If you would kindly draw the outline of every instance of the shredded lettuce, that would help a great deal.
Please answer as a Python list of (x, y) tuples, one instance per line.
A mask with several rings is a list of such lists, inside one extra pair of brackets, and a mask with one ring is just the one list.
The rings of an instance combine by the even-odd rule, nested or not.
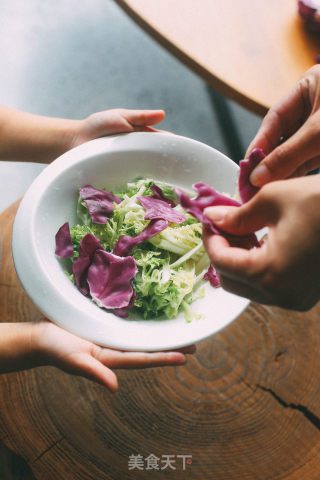
[(157, 236), (150, 239), (150, 243), (159, 248), (175, 253), (179, 255), (184, 255), (198, 245), (203, 243), (201, 237), (202, 231), (202, 223), (193, 223), (195, 224), (173, 227), (169, 226), (169, 227), (157, 235)]

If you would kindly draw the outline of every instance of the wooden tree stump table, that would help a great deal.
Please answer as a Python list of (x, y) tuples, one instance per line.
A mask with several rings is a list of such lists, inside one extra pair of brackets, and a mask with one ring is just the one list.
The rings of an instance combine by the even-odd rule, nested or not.
[[(25, 460), (32, 470), (34, 478), (44, 480), (154, 479), (265, 480), (269, 479), (316, 480), (320, 479), (320, 338), (319, 305), (307, 313), (299, 314), (252, 303), (239, 318), (221, 332), (198, 344), (197, 352), (185, 366), (159, 368), (141, 371), (120, 371), (119, 376), (120, 390), (114, 396), (101, 386), (81, 378), (70, 376), (52, 367), (45, 367), (0, 376), (0, 438), (6, 446)], [(15, 275), (10, 250), (12, 224), (16, 208), (15, 204), (0, 216), (3, 244), (3, 252), (0, 284), (2, 321), (18, 322), (39, 319), (41, 315), (26, 296)], [(150, 454), (159, 458), (152, 464)], [(166, 458), (172, 461), (164, 468)]]

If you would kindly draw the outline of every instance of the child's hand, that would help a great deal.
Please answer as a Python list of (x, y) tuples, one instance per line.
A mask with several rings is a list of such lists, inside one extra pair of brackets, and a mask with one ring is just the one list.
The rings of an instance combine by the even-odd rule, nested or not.
[(222, 287), (231, 292), (265, 304), (275, 305), (290, 309), (304, 311), (316, 304), (320, 298), (320, 253), (320, 175), (314, 175), (301, 178), (272, 182), (263, 187), (250, 201), (240, 207), (211, 207), (204, 212), (218, 227), (231, 234), (242, 235), (254, 232), (267, 225), (269, 229), (267, 241), (261, 248), (248, 250), (231, 247), (225, 238), (204, 232), (203, 239), (211, 261), (219, 273)]
[(107, 387), (110, 391), (115, 392), (118, 387), (117, 377), (111, 369), (119, 368), (124, 369), (142, 368), (169, 365), (181, 365), (186, 363), (186, 353), (194, 353), (195, 349), (195, 345), (173, 352), (156, 352), (152, 353), (138, 352), (127, 352), (101, 347), (87, 340), (77, 337), (45, 319), (33, 325), (34, 331), (33, 336), (36, 347), (36, 363), (39, 365), (50, 365), (55, 366), (71, 374), (80, 375), (97, 382)]
[(93, 139), (104, 136), (120, 133), (124, 133), (140, 131), (148, 132), (152, 131), (156, 131), (152, 126), (162, 121), (165, 115), (164, 110), (137, 110), (113, 109), (95, 113), (83, 120), (79, 121), (71, 147), (76, 146)]
[(53, 160), (70, 149), (87, 141), (100, 137), (113, 134), (140, 131), (157, 131), (151, 127), (162, 121), (165, 115), (164, 110), (137, 110), (115, 109), (95, 113), (83, 120), (76, 120), (48, 117), (23, 112), (1, 105), (0, 106), (0, 159), (9, 160), (47, 163)]

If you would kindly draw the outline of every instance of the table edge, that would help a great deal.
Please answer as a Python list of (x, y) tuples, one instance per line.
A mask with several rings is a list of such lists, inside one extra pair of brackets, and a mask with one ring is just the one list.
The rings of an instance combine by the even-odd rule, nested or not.
[(211, 87), (223, 95), (229, 98), (259, 116), (263, 117), (267, 112), (270, 107), (259, 102), (249, 97), (237, 90), (217, 76), (199, 64), (190, 56), (170, 41), (152, 25), (124, 0), (115, 0), (119, 7), (148, 34), (163, 47), (172, 54), (180, 61), (200, 77)]

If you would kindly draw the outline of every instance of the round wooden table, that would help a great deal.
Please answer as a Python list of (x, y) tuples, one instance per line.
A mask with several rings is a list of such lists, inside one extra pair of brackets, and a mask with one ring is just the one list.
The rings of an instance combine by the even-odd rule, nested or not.
[(264, 115), (273, 103), (294, 84), (303, 73), (315, 63), (315, 55), (320, 53), (320, 35), (307, 33), (297, 12), (297, 0), (198, 0), (115, 0), (143, 29), (201, 77), (216, 90), (260, 115)]
[[(0, 376), (0, 439), (3, 443), (0, 453), (0, 478), (4, 480), (131, 480), (166, 478), (176, 480), (318, 480), (320, 476), (320, 304), (308, 313), (300, 314), (252, 303), (240, 317), (221, 332), (198, 344), (196, 353), (185, 366), (119, 372), (120, 391), (114, 396), (103, 387), (80, 377), (70, 376), (52, 367), (44, 367)], [(15, 275), (10, 249), (12, 224), (17, 205), (13, 205), (0, 216), (3, 245), (2, 266), (0, 272), (1, 322), (17, 322), (40, 319), (40, 313), (26, 296)], [(6, 474), (2, 465), (7, 460)]]

